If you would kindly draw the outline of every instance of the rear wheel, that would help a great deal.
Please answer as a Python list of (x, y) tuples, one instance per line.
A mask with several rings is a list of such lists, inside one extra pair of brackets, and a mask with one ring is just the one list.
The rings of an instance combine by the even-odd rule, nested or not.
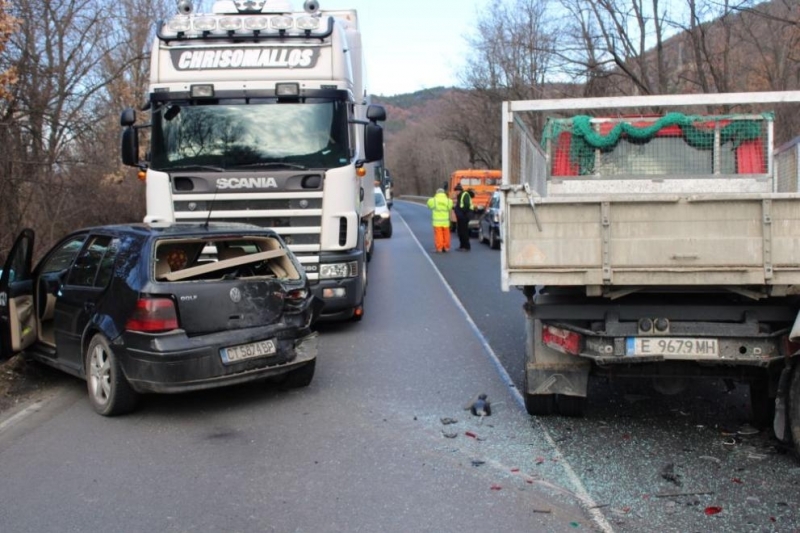
[(382, 232), (382, 236), (386, 238), (391, 238), (393, 231), (391, 223), (389, 223)]
[(115, 416), (131, 412), (136, 406), (138, 399), (138, 395), (130, 385), (125, 377), (117, 358), (105, 337), (100, 334), (96, 334), (89, 344), (85, 358), (85, 374), (90, 401), (95, 411), (104, 416)]
[(586, 402), (586, 397), (564, 395), (560, 393), (556, 398), (557, 409), (560, 415), (570, 417), (580, 417), (584, 414)]
[(492, 230), (490, 231), (489, 244), (489, 245), (491, 249), (499, 249), (500, 245), (499, 240), (496, 235), (496, 231)]
[(525, 379), (523, 394), (526, 410), (530, 416), (545, 416), (553, 414), (555, 407), (555, 395), (551, 394), (536, 395), (528, 393), (527, 375)]
[(800, 456), (800, 363), (796, 362), (793, 369), (789, 391), (789, 414), (788, 421), (791, 437), (794, 443), (796, 453)]
[(315, 371), (316, 360), (313, 360), (305, 365), (286, 374), (286, 377), (283, 383), (286, 388), (301, 388), (309, 386), (313, 379)]
[(483, 229), (482, 225), (479, 225), (478, 234), (478, 238), (479, 242), (483, 243), (486, 242), (485, 235), (484, 237)]

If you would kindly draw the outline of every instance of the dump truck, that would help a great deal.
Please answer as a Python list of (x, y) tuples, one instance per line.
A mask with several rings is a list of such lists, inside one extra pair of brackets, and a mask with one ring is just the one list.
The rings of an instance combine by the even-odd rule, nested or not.
[(788, 131), (792, 105), (800, 102), (800, 92), (753, 93), (617, 97), (504, 102), (502, 208), (505, 237), (501, 253), (502, 288), (523, 290), (527, 338), (523, 398), (530, 415), (582, 416), (586, 406), (589, 380), (594, 377), (648, 379), (656, 390), (669, 395), (681, 392), (691, 378), (718, 378), (748, 385), (753, 419), (759, 425), (773, 425), (778, 437), (800, 443), (800, 198), (797, 189), (798, 142), (775, 151), (777, 131)]

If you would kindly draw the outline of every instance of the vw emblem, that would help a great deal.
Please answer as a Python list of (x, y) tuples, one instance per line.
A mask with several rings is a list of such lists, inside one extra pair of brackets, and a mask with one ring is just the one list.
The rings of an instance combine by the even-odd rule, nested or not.
[(234, 303), (239, 303), (241, 300), (241, 293), (239, 289), (238, 288), (235, 288), (231, 289), (229, 294), (231, 299)]

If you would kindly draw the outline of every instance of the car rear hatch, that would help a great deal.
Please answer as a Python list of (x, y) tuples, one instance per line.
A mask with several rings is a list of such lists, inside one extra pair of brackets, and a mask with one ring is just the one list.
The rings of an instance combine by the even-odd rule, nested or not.
[(294, 298), (298, 291), (303, 292), (305, 280), (288, 251), (278, 239), (253, 237), (235, 239), (230, 237), (223, 240), (193, 239), (167, 240), (156, 243), (154, 277), (162, 291), (174, 298), (180, 326), (190, 337), (222, 331), (273, 325), (281, 322), (286, 306), (286, 300)]

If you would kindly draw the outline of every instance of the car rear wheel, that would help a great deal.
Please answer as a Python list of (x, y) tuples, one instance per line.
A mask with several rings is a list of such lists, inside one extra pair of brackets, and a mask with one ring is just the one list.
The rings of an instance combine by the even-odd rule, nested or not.
[(391, 238), (393, 231), (392, 226), (389, 222), (386, 226), (382, 232), (382, 236), (386, 238)]
[(286, 378), (283, 383), (286, 388), (301, 388), (309, 386), (313, 379), (315, 371), (315, 366), (316, 362), (315, 360), (308, 363), (300, 368), (287, 373)]
[(114, 416), (128, 413), (135, 409), (138, 399), (138, 395), (130, 385), (125, 377), (118, 360), (107, 339), (102, 334), (96, 334), (89, 343), (85, 359), (85, 374), (90, 401), (96, 412), (104, 416)]
[(499, 249), (500, 245), (499, 240), (496, 235), (496, 231), (492, 230), (490, 231), (489, 244), (489, 245), (491, 249)]

